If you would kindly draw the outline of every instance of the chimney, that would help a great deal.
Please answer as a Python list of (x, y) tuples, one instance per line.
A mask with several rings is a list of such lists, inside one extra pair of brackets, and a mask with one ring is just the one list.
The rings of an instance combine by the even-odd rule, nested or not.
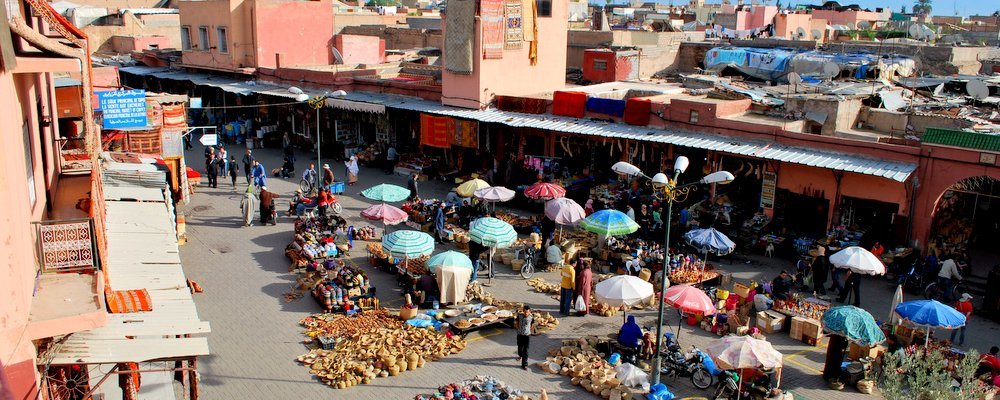
[(275, 69), (277, 69), (281, 68), (281, 62), (282, 54), (280, 53), (275, 53)]

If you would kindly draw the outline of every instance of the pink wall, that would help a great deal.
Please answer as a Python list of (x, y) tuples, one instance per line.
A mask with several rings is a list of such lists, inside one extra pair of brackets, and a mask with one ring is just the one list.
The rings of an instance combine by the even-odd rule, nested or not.
[(811, 38), (812, 20), (813, 16), (809, 14), (778, 14), (775, 18), (775, 36), (791, 39), (796, 37), (797, 30), (800, 28), (807, 33), (807, 38)]
[(254, 67), (276, 67), (276, 55), (280, 54), (281, 66), (328, 65), (332, 63), (333, 16), (331, 0), (298, 1), (292, 0), (251, 0), (246, 2), (253, 5), (249, 12), (255, 16), (254, 25), (247, 27), (256, 32), (257, 61)]
[[(485, 108), (495, 95), (523, 95), (554, 91), (564, 87), (567, 49), (567, 0), (553, 0), (551, 17), (537, 17), (538, 44), (537, 49), (537, 65), (531, 66), (528, 56), (530, 44), (524, 41), (521, 49), (511, 50), (504, 50), (502, 60), (482, 60), (481, 30), (480, 19), (476, 18), (476, 37), (473, 51), (474, 71), (472, 75), (461, 75), (442, 71), (442, 104), (475, 109)], [(446, 37), (446, 23), (442, 17), (442, 35)]]
[(752, 29), (759, 28), (771, 23), (778, 12), (777, 6), (753, 6), (749, 17), (748, 26), (740, 29)]
[(813, 10), (812, 13), (813, 17), (827, 20), (829, 25), (845, 25), (851, 28), (855, 28), (860, 21), (868, 21), (873, 23), (879, 19), (880, 14), (875, 12), (857, 11), (844, 11), (822, 10)]
[[(227, 27), (229, 39), (238, 43), (253, 43), (234, 26), (234, 20), (231, 7), (236, 5), (236, 1), (224, 0), (206, 0), (204, 1), (178, 1), (180, 16), (180, 26), (189, 28), (192, 49), (182, 52), (182, 63), (191, 66), (198, 66), (213, 69), (232, 70), (239, 67), (239, 63), (246, 64), (247, 60), (245, 56), (246, 52), (253, 50), (252, 46), (242, 46), (235, 48), (231, 45), (228, 53), (222, 53), (218, 51), (218, 43), (216, 31), (217, 26)], [(200, 47), (199, 27), (207, 26), (209, 37), (209, 46), (217, 49), (204, 49)]]
[(344, 64), (377, 64), (385, 61), (385, 41), (376, 36), (364, 36), (356, 35), (340, 34), (335, 36), (334, 41), (334, 45), (344, 58)]

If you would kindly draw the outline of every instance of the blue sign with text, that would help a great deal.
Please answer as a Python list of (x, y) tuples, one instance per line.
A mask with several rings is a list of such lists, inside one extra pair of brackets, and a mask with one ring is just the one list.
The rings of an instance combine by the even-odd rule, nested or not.
[(104, 129), (114, 129), (144, 127), (148, 125), (147, 120), (145, 96), (145, 90), (141, 89), (134, 90), (124, 90), (100, 92), (98, 94), (99, 106), (102, 111)]

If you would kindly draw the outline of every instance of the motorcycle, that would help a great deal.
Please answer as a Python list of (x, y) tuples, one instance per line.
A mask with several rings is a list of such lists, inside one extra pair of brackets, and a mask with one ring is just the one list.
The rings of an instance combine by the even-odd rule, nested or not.
[(780, 389), (771, 389), (771, 376), (766, 373), (752, 381), (743, 382), (741, 386), (739, 373), (733, 370), (727, 370), (722, 372), (714, 395), (711, 399), (718, 400), (733, 400), (737, 399), (758, 400), (763, 400), (776, 398), (776, 391), (780, 394)]
[(668, 336), (668, 344), (667, 349), (663, 354), (664, 365), (661, 368), (661, 374), (669, 377), (689, 377), (693, 385), (702, 390), (707, 389), (712, 385), (716, 369), (714, 363), (708, 355), (696, 347), (692, 345), (692, 349), (687, 353), (683, 353), (679, 345)]

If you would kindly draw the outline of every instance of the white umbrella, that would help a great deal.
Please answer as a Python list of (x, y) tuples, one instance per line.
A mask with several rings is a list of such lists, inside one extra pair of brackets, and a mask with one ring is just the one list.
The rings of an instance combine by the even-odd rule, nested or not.
[(889, 322), (894, 327), (900, 323), (901, 319), (895, 311), (896, 307), (903, 302), (903, 290), (902, 285), (897, 285), (896, 291), (894, 293), (890, 310)]
[(856, 246), (851, 246), (837, 252), (829, 257), (829, 261), (836, 267), (849, 269), (855, 273), (871, 275), (884, 275), (886, 271), (884, 265), (876, 256), (866, 249)]
[(595, 294), (598, 301), (616, 307), (620, 307), (624, 306), (628, 307), (645, 302), (654, 295), (653, 285), (637, 277), (628, 275), (618, 275), (600, 282), (595, 287)]
[(492, 186), (475, 190), (473, 195), (477, 198), (489, 202), (505, 202), (513, 199), (516, 194), (514, 191), (501, 186)]

